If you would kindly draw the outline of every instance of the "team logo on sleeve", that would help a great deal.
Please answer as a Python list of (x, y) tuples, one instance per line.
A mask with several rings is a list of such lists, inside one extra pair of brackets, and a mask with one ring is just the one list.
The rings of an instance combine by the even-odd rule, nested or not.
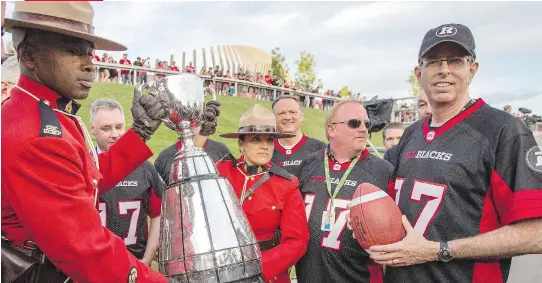
[(542, 151), (541, 151), (539, 146), (533, 146), (527, 151), (525, 159), (527, 164), (529, 168), (537, 172), (542, 173)]
[(127, 282), (130, 283), (136, 283), (138, 278), (137, 269), (134, 267), (133, 266), (130, 270)]

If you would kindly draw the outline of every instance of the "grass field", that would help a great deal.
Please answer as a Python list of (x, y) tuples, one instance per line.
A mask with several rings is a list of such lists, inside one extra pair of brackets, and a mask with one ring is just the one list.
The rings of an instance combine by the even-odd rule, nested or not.
[[(238, 122), (241, 115), (247, 110), (255, 104), (259, 103), (266, 108), (271, 109), (271, 102), (236, 97), (218, 96), (217, 98), (221, 103), (221, 114), (219, 118), (217, 132), (211, 138), (225, 143), (235, 156), (239, 155), (236, 140), (221, 138), (219, 134), (238, 130)], [(111, 98), (120, 102), (124, 109), (127, 128), (131, 126), (131, 116), (130, 109), (132, 101), (133, 91), (133, 86), (129, 86), (109, 83), (96, 83), (92, 89), (89, 98), (81, 102), (82, 106), (78, 113), (82, 118), (86, 125), (90, 128), (89, 115), (90, 105), (95, 99), (102, 98)], [(309, 136), (327, 142), (325, 138), (324, 129), (325, 112), (321, 110), (317, 110), (310, 108), (304, 108), (305, 119), (302, 126), (302, 132)], [(147, 143), (154, 154), (152, 161), (157, 157), (160, 151), (174, 143), (178, 137), (175, 132), (162, 125)], [(375, 146), (382, 146), (382, 137), (380, 133), (374, 133), (371, 138), (371, 142)]]

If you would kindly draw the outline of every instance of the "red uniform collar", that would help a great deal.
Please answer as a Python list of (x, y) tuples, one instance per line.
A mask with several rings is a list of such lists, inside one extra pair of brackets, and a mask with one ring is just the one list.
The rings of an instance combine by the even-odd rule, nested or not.
[[(38, 99), (47, 101), (50, 107), (57, 109), (70, 114), (75, 115), (80, 107), (80, 104), (72, 100), (66, 98), (58, 94), (54, 91), (35, 81), (31, 79), (26, 76), (21, 74), (17, 85), (23, 89), (29, 92), (38, 98)], [(20, 91), (19, 89), (15, 88), (15, 90)]]
[(290, 155), (294, 153), (301, 148), (308, 139), (308, 137), (307, 136), (303, 134), (301, 139), (289, 150), (285, 148), (279, 143), (279, 139), (275, 139), (274, 143), (276, 148), (282, 153), (286, 155)]
[(426, 117), (423, 124), (422, 129), (426, 143), (430, 143), (435, 140), (441, 135), (471, 115), (485, 105), (485, 102), (481, 98), (476, 100), (476, 101), (461, 112), (445, 123), (441, 126), (435, 129), (431, 129), (429, 125), (429, 121), (431, 120), (432, 114)]
[[(328, 157), (329, 167), (334, 171), (339, 171), (347, 169), (350, 165), (350, 164), (355, 158), (355, 156), (350, 159), (349, 161), (342, 163), (337, 162), (329, 150), (329, 145), (327, 151), (328, 152), (327, 157)], [(358, 161), (358, 163), (363, 160), (369, 155), (369, 151), (366, 149), (362, 151), (361, 156)]]

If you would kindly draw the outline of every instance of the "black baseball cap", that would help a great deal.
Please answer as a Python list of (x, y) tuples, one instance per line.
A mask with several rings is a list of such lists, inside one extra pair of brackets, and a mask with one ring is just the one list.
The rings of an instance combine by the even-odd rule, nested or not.
[(474, 38), (469, 28), (465, 26), (460, 24), (445, 24), (430, 30), (426, 33), (423, 39), (419, 52), (418, 61), (430, 50), (437, 45), (444, 42), (454, 42), (460, 45), (471, 55), (476, 59), (475, 47), (475, 43)]

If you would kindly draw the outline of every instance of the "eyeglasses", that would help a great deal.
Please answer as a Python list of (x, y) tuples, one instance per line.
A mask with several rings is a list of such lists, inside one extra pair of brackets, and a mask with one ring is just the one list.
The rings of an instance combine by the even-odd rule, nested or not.
[[(361, 126), (362, 122), (361, 120), (357, 119), (351, 119), (347, 121), (331, 122), (333, 123), (329, 123), (333, 125), (338, 124), (347, 124), (348, 126), (349, 127), (353, 129), (357, 129)], [(363, 123), (365, 126), (365, 128), (370, 129), (371, 125), (370, 121), (368, 120), (364, 120)]]
[(423, 59), (419, 61), (420, 66), (423, 66), (428, 69), (432, 69), (432, 70), (440, 68), (442, 66), (442, 62), (445, 61), (447, 62), (447, 66), (451, 69), (460, 69), (466, 66), (471, 60), (471, 59), (472, 58), (463, 56), (464, 57), (454, 57), (446, 58), (448, 57), (443, 57), (439, 59)]

